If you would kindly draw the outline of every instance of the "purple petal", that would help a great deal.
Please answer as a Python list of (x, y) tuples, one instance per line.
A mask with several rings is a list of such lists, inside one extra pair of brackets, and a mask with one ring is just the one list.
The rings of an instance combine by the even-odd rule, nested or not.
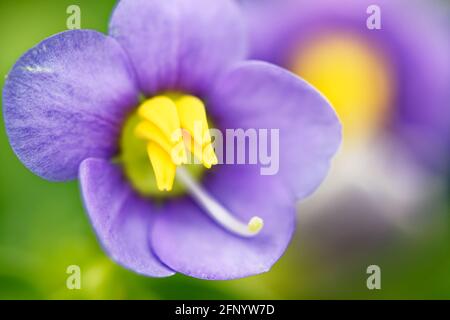
[(207, 177), (204, 188), (237, 217), (246, 222), (253, 216), (257, 215), (263, 218), (265, 223), (264, 227), (258, 235), (250, 239), (231, 234), (218, 225), (188, 197), (169, 203), (162, 214), (157, 219), (152, 236), (152, 245), (156, 254), (161, 260), (171, 268), (181, 273), (198, 278), (216, 280), (234, 279), (253, 275), (268, 271), (284, 252), (291, 238), (295, 224), (295, 211), (293, 199), (277, 177), (273, 176), (261, 176), (256, 166), (235, 166), (218, 167), (216, 172)]
[(118, 40), (128, 52), (135, 67), (141, 89), (148, 95), (164, 90), (183, 90), (199, 94), (203, 93), (217, 75), (227, 68), (233, 63), (242, 59), (245, 53), (245, 35), (241, 13), (232, 0), (121, 0), (113, 14), (110, 25), (110, 34)]
[(247, 129), (279, 129), (279, 170), (278, 174), (290, 187), (297, 199), (303, 199), (314, 191), (325, 177), (329, 169), (331, 159), (337, 151), (341, 141), (341, 126), (334, 111), (326, 100), (309, 84), (293, 74), (278, 67), (267, 63), (254, 61), (241, 64), (224, 77), (217, 84), (215, 92), (210, 98), (210, 113), (220, 128), (234, 129), (238, 128)]
[(115, 40), (94, 31), (79, 30), (61, 33), (45, 40), (30, 50), (17, 62), (8, 76), (3, 94), (5, 124), (12, 148), (25, 166), (38, 175), (49, 180), (67, 180), (76, 178), (80, 162), (88, 157), (111, 157), (116, 151), (116, 140), (122, 119), (129, 108), (137, 103), (137, 91), (134, 81), (134, 77), (124, 52)]
[(123, 179), (119, 168), (104, 159), (86, 159), (81, 163), (79, 176), (84, 203), (93, 226), (99, 239), (110, 256), (118, 263), (138, 273), (154, 277), (166, 277), (175, 273), (162, 264), (151, 252), (149, 241), (150, 228), (154, 222), (156, 211), (149, 201), (139, 198), (131, 188)]

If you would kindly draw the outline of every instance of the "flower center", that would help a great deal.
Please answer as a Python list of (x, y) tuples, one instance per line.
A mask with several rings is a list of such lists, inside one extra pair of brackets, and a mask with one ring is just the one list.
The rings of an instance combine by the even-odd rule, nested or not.
[(371, 137), (387, 119), (388, 108), (392, 101), (393, 95), (393, 78), (392, 69), (384, 53), (377, 47), (356, 35), (339, 31), (319, 35), (298, 50), (293, 58), (291, 69), (315, 86), (328, 98), (335, 108), (344, 126), (345, 142), (350, 143), (361, 141), (366, 137)]
[(207, 170), (218, 163), (212, 143), (203, 102), (196, 97), (183, 95), (179, 97), (159, 96), (145, 101), (138, 109), (140, 121), (135, 128), (135, 135), (147, 142), (147, 152), (154, 171), (158, 189), (162, 191), (172, 191), (177, 166), (193, 162), (188, 160), (186, 149), (200, 161)]
[(125, 124), (121, 139), (121, 154), (119, 160), (123, 165), (125, 173), (135, 189), (143, 195), (161, 198), (182, 194), (186, 191), (208, 215), (224, 228), (241, 236), (250, 237), (259, 233), (263, 226), (263, 219), (254, 216), (246, 225), (237, 219), (219, 203), (197, 182), (204, 171), (219, 163), (214, 150), (208, 124), (204, 103), (196, 97), (171, 93), (154, 97), (143, 102), (134, 114), (129, 117)]

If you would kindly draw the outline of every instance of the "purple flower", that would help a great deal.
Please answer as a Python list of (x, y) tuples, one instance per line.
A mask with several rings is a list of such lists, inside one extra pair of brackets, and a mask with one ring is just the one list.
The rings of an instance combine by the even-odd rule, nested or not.
[[(52, 181), (79, 179), (86, 209), (100, 241), (110, 256), (118, 263), (141, 274), (156, 277), (170, 276), (176, 272), (203, 279), (230, 279), (248, 276), (268, 271), (284, 252), (291, 238), (295, 223), (295, 203), (313, 192), (327, 173), (330, 160), (340, 144), (340, 125), (333, 110), (322, 96), (306, 82), (281, 68), (263, 62), (245, 61), (246, 43), (244, 24), (239, 8), (230, 0), (124, 0), (119, 2), (111, 18), (109, 36), (88, 30), (67, 31), (46, 39), (21, 57), (9, 74), (3, 93), (5, 123), (11, 145), (19, 158), (33, 173)], [(171, 189), (172, 162), (166, 160), (162, 144), (152, 138), (145, 142), (126, 132), (131, 119), (138, 113), (144, 123), (156, 125), (159, 134), (173, 124), (187, 130), (186, 120), (200, 114), (205, 123), (204, 111), (218, 129), (249, 128), (280, 129), (280, 168), (277, 175), (261, 176), (258, 165), (216, 165), (197, 181), (184, 169), (177, 172), (188, 193), (178, 196), (166, 191), (150, 191), (138, 184), (146, 179), (151, 160), (155, 174), (147, 182)], [(173, 92), (191, 100), (187, 114), (183, 115), (180, 97), (174, 97)], [(249, 232), (256, 225), (257, 232), (245, 237), (245, 221), (250, 221)], [(130, 156), (124, 155), (130, 144), (134, 149)], [(163, 142), (173, 143), (163, 134)], [(147, 142), (149, 159), (144, 155)], [(145, 95), (144, 103), (138, 99)]]
[[(401, 143), (423, 164), (436, 169), (447, 168), (449, 156), (448, 149), (450, 142), (450, 121), (448, 84), (450, 80), (448, 17), (440, 15), (436, 7), (444, 5), (436, 1), (420, 1), (320, 0), (315, 1), (293, 0), (268, 0), (262, 1), (243, 0), (250, 23), (251, 36), (251, 57), (271, 62), (293, 71), (312, 83), (328, 97), (342, 120), (345, 134), (360, 125), (351, 137), (346, 134), (344, 140), (362, 135), (373, 125), (378, 135), (388, 133), (389, 139)], [(358, 88), (351, 80), (353, 74), (357, 75), (353, 80), (362, 87), (355, 93), (360, 96), (362, 91), (365, 95), (362, 99), (341, 99), (344, 92)], [(332, 60), (346, 70), (346, 74), (333, 76), (333, 71), (325, 67), (327, 60)], [(379, 7), (380, 29), (368, 28), (374, 12), (373, 5)], [(323, 70), (312, 70), (312, 59), (304, 58), (308, 55), (316, 57), (318, 66), (323, 65)], [(347, 50), (346, 54), (341, 54), (338, 40)], [(362, 48), (365, 57), (361, 58), (358, 46)], [(332, 91), (340, 86), (338, 93)], [(323, 83), (328, 76), (328, 84)], [(317, 48), (323, 49), (321, 54)]]

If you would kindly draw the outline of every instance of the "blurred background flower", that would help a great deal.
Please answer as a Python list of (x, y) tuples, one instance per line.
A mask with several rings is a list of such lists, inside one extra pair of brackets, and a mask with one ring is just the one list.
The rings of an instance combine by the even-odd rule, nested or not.
[[(414, 157), (424, 163), (441, 169), (447, 166), (449, 153), (446, 147), (450, 141), (450, 110), (448, 106), (450, 99), (449, 86), (450, 80), (448, 8), (438, 1), (424, 1), (384, 0), (374, 2), (366, 0), (319, 0), (312, 3), (303, 0), (259, 1), (245, 0), (244, 4), (250, 23), (251, 36), (253, 43), (251, 57), (269, 61), (283, 66), (298, 74), (319, 88), (333, 104), (345, 125), (346, 145), (365, 144), (369, 139), (390, 133), (389, 140), (395, 139), (402, 143), (414, 153)], [(379, 17), (380, 29), (369, 29), (367, 24)]]
[[(316, 86), (331, 101), (344, 125), (344, 145), (326, 182), (316, 194), (299, 207), (301, 247), (317, 259), (317, 277), (324, 273), (339, 270), (332, 281), (342, 280), (350, 272), (379, 261), (389, 264), (390, 260), (382, 261), (395, 246), (410, 245), (417, 250), (417, 241), (437, 246), (440, 240), (429, 241), (429, 237), (447, 236), (448, 212), (447, 186), (450, 138), (450, 111), (449, 12), (448, 2), (430, 1), (337, 1), (329, 0), (307, 1), (300, 0), (262, 1), (242, 1), (250, 22), (250, 32), (253, 42), (251, 57), (273, 62), (291, 70)], [(371, 28), (378, 17), (379, 28)], [(422, 268), (422, 261), (416, 268)]]
[[(247, 279), (222, 282), (207, 282), (178, 275), (167, 279), (144, 278), (115, 265), (104, 255), (95, 238), (79, 200), (76, 183), (52, 184), (36, 177), (20, 164), (9, 147), (1, 118), (0, 143), (0, 298), (134, 298), (138, 299), (177, 298), (215, 298), (219, 299), (262, 298), (450, 298), (450, 254), (448, 190), (449, 110), (449, 1), (374, 1), (381, 8), (381, 30), (367, 30), (366, 25), (368, 1), (341, 1), (245, 0), (243, 5), (249, 18), (253, 44), (252, 56), (279, 64), (299, 74), (320, 89), (335, 106), (344, 124), (345, 143), (325, 184), (309, 201), (299, 206), (299, 222), (297, 235), (286, 254), (269, 273)], [(81, 7), (81, 27), (106, 32), (109, 15), (116, 1), (62, 0), (8, 0), (0, 2), (0, 74), (6, 75), (15, 61), (28, 49), (46, 37), (66, 29), (67, 7), (75, 4)], [(366, 267), (372, 264), (380, 265), (382, 272), (382, 291), (369, 291), (366, 286)], [(65, 287), (67, 265), (78, 264), (82, 271), (82, 290), (69, 290)], [(4, 79), (0, 76), (0, 84), (3, 89)]]

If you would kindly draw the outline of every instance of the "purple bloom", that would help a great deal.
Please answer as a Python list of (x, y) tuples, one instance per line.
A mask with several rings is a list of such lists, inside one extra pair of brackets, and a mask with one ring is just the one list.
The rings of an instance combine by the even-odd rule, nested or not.
[[(390, 133), (389, 139), (405, 145), (421, 163), (439, 169), (446, 168), (448, 163), (448, 146), (450, 142), (450, 118), (449, 107), (450, 100), (448, 85), (450, 81), (449, 42), (448, 26), (445, 15), (440, 15), (433, 6), (443, 5), (435, 1), (411, 1), (329, 0), (306, 1), (302, 0), (267, 0), (263, 1), (243, 0), (250, 22), (251, 36), (251, 57), (267, 61), (294, 71), (316, 86), (316, 82), (311, 79), (308, 67), (296, 65), (296, 59), (329, 35), (328, 42), (329, 48), (336, 49), (331, 45), (337, 36), (348, 36), (357, 41), (361, 39), (377, 59), (384, 59), (386, 69), (378, 68), (375, 72), (384, 73), (390, 97), (380, 102), (383, 89), (376, 85), (372, 70), (360, 77), (370, 79), (369, 84), (363, 85), (365, 92), (373, 92), (378, 103), (371, 109), (378, 109), (377, 113), (383, 113), (383, 118), (378, 127), (378, 133)], [(367, 20), (373, 12), (370, 5), (378, 5), (381, 15), (381, 29), (371, 30), (366, 26)], [(354, 112), (363, 109), (367, 117), (371, 116), (370, 98), (365, 105), (356, 105), (347, 107)], [(339, 103), (334, 103), (331, 93), (318, 86), (331, 101), (341, 115)], [(334, 50), (328, 49), (328, 57), (341, 58)], [(336, 85), (340, 82), (348, 82), (348, 77), (335, 77)], [(344, 132), (348, 129), (349, 123), (342, 117)], [(355, 49), (346, 58), (353, 57)]]
[[(246, 43), (243, 20), (239, 8), (230, 0), (121, 0), (115, 10), (110, 21), (110, 36), (87, 30), (68, 31), (46, 39), (21, 57), (9, 74), (3, 93), (5, 123), (11, 146), (24, 165), (39, 176), (52, 181), (79, 179), (85, 206), (98, 237), (108, 254), (118, 263), (141, 274), (156, 277), (170, 276), (176, 272), (203, 279), (230, 279), (248, 276), (268, 271), (284, 252), (291, 238), (295, 223), (295, 202), (306, 197), (316, 189), (328, 171), (329, 163), (340, 143), (340, 125), (333, 110), (322, 96), (307, 83), (287, 71), (264, 62), (245, 61)], [(130, 181), (122, 162), (113, 160), (123, 152), (120, 142), (128, 117), (136, 112), (140, 95), (150, 98), (166, 92), (181, 92), (195, 95), (205, 102), (207, 114), (218, 129), (239, 128), (275, 128), (280, 130), (280, 169), (278, 175), (262, 176), (257, 165), (218, 165), (204, 175), (200, 183), (193, 182), (209, 199), (201, 201), (194, 196), (168, 197), (163, 200), (142, 195)], [(226, 230), (225, 223), (215, 221), (208, 216), (208, 202), (210, 198), (219, 203), (239, 221), (249, 221), (255, 214), (264, 220), (264, 227), (255, 237), (242, 237)]]

